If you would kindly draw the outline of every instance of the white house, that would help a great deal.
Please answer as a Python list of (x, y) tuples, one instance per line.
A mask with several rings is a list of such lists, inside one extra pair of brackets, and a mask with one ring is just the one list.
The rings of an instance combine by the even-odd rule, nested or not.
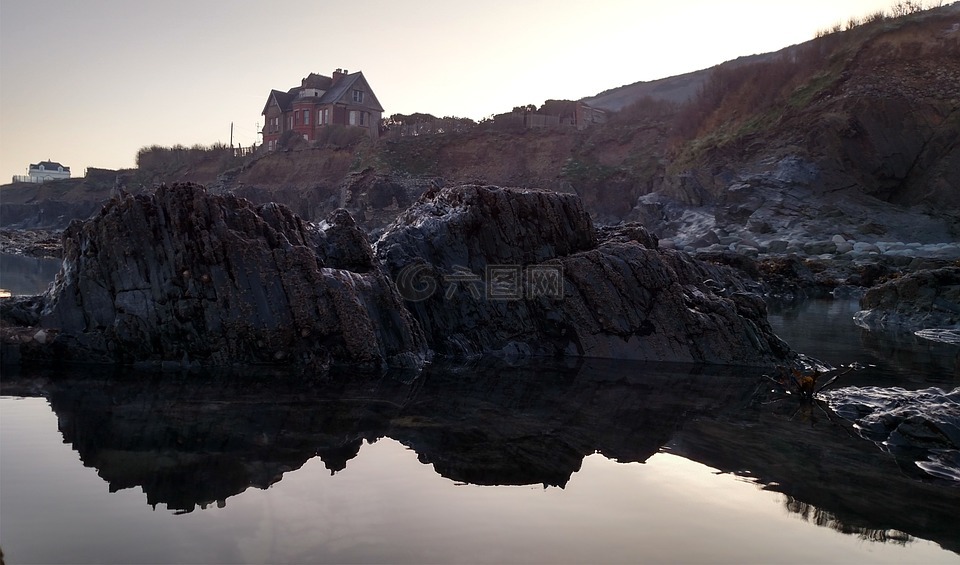
[(14, 179), (15, 181), (41, 183), (51, 180), (64, 179), (71, 178), (70, 168), (63, 165), (57, 162), (53, 162), (48, 160), (29, 165), (27, 177), (18, 177)]

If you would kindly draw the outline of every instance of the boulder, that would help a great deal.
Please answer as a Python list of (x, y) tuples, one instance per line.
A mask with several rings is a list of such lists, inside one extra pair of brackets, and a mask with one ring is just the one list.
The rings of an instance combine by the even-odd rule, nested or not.
[(528, 355), (562, 355), (754, 365), (776, 364), (792, 359), (794, 354), (770, 329), (762, 299), (746, 290), (729, 268), (698, 261), (679, 251), (657, 249), (656, 241), (637, 225), (597, 231), (577, 195), (532, 190), (470, 185), (431, 191), (401, 215), (375, 244), (376, 255), (393, 277), (434, 350), (444, 355), (467, 356), (490, 353)]
[(837, 249), (837, 244), (832, 241), (815, 241), (803, 244), (803, 251), (809, 255), (834, 254)]
[(885, 329), (911, 331), (933, 328), (946, 329), (960, 329), (960, 267), (946, 267), (937, 269), (917, 271), (868, 289), (860, 302), (861, 311), (854, 316), (854, 321), (861, 327), (871, 330)]
[(44, 297), (38, 321), (42, 327), (57, 330), (52, 347), (67, 359), (139, 363), (223, 365), (242, 363), (290, 363), (324, 367), (333, 362), (369, 366), (422, 364), (429, 354), (421, 332), (403, 305), (393, 284), (376, 264), (365, 236), (346, 212), (336, 212), (320, 227), (309, 225), (281, 204), (267, 204), (257, 207), (240, 197), (209, 195), (203, 187), (188, 183), (159, 187), (154, 193), (113, 199), (91, 220), (71, 223), (64, 233), (64, 265), (52, 288)]
[(778, 254), (786, 252), (789, 242), (782, 240), (770, 240), (767, 245), (767, 249), (768, 253), (774, 253)]

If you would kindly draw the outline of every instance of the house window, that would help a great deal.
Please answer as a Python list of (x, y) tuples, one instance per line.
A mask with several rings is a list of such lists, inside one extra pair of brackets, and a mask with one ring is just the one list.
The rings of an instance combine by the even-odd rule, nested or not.
[(293, 116), (288, 116), (287, 123), (287, 128), (288, 130), (293, 128), (293, 120), (294, 120)]
[(328, 109), (324, 109), (323, 112), (323, 123), (325, 124), (329, 124), (330, 122), (330, 110)]
[(353, 101), (357, 103), (362, 103), (363, 101), (364, 95), (363, 91), (359, 90), (353, 90)]
[(306, 125), (310, 125), (310, 111), (308, 110), (304, 110), (303, 115), (303, 124)]
[(355, 126), (366, 126), (368, 121), (367, 112), (357, 111), (350, 111), (349, 116), (349, 121), (350, 125)]

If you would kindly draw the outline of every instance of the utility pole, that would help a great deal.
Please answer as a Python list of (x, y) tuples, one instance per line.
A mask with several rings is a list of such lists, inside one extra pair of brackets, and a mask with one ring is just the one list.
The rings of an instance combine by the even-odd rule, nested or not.
[(233, 122), (231, 122), (230, 127), (230, 144), (231, 150), (233, 147), (232, 143), (233, 141), (233, 132), (234, 126)]

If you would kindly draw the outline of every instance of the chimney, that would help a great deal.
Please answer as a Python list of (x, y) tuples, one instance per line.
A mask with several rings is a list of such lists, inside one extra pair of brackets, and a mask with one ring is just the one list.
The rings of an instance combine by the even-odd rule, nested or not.
[(336, 84), (342, 77), (346, 76), (347, 71), (343, 69), (337, 68), (332, 74), (332, 84)]

